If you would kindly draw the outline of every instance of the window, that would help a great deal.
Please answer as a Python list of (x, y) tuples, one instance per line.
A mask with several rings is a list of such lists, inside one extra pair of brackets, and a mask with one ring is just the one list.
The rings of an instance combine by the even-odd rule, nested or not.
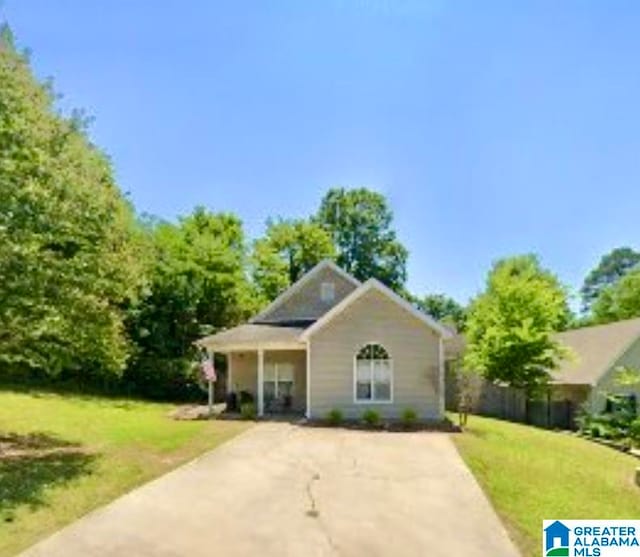
[(357, 354), (355, 360), (355, 390), (354, 397), (356, 402), (392, 402), (392, 360), (383, 345), (370, 343), (364, 346)]
[(321, 282), (320, 294), (321, 300), (326, 303), (334, 302), (335, 296), (335, 286), (333, 282)]
[(285, 397), (289, 397), (293, 394), (294, 374), (293, 364), (288, 363), (265, 363), (264, 372), (263, 387), (264, 399), (266, 403)]

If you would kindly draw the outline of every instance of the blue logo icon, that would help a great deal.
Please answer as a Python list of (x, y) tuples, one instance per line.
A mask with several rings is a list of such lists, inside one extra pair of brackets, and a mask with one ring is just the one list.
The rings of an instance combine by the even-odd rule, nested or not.
[(559, 521), (555, 521), (545, 529), (545, 545), (546, 557), (569, 557), (569, 535), (570, 529), (561, 522)]

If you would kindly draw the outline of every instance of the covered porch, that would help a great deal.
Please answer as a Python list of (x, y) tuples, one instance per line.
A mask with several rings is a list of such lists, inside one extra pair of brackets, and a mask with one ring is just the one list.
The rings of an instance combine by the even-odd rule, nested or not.
[(201, 339), (198, 343), (201, 347), (205, 348), (212, 358), (218, 354), (224, 354), (227, 363), (226, 390), (228, 399), (235, 397), (238, 407), (243, 403), (251, 402), (255, 404), (257, 416), (285, 414), (307, 415), (308, 406), (308, 353), (306, 343), (298, 339), (304, 328), (298, 327), (263, 324), (247, 324)]

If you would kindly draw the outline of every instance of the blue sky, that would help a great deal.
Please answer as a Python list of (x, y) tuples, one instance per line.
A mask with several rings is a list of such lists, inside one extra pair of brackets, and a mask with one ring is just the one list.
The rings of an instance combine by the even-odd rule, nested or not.
[(638, 248), (638, 216), (640, 205), (640, 3), (634, 1), (540, 0), (529, 2), (324, 0), (320, 1), (96, 1), (4, 0), (0, 13), (11, 24), (21, 45), (30, 47), (37, 74), (53, 77), (63, 108), (82, 107), (94, 118), (91, 137), (112, 156), (121, 188), (130, 193), (137, 209), (171, 219), (199, 204), (241, 215), (250, 236), (260, 235), (268, 216), (306, 216), (315, 210), (323, 193), (331, 186), (367, 186), (387, 194), (395, 214), (399, 237), (409, 250), (409, 288), (416, 293), (446, 292), (463, 302), (481, 289), (491, 261), (506, 255), (533, 251), (574, 290), (605, 251), (623, 244)]

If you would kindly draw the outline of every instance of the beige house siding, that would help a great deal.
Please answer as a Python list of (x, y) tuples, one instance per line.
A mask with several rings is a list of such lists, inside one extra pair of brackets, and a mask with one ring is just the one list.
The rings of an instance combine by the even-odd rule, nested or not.
[(246, 352), (233, 352), (229, 354), (231, 373), (231, 390), (238, 393), (241, 391), (247, 391), (257, 398), (257, 352), (252, 351)]
[[(443, 417), (439, 390), (440, 386), (440, 336), (416, 318), (380, 293), (373, 289), (354, 302), (310, 338), (311, 386), (310, 414), (312, 418), (322, 418), (333, 408), (340, 408), (347, 418), (358, 418), (366, 408), (374, 408), (385, 418), (400, 418), (405, 407), (414, 409), (422, 419), (439, 419)], [(383, 344), (393, 360), (393, 376), (392, 403), (354, 403), (354, 356), (361, 347), (371, 341)]]
[[(294, 320), (317, 319), (342, 300), (356, 288), (354, 284), (330, 268), (324, 268), (288, 298), (261, 317), (260, 321), (273, 321)], [(331, 303), (321, 301), (320, 291), (322, 282), (333, 282), (335, 290), (335, 298)]]
[(635, 394), (640, 403), (640, 387), (620, 386), (615, 383), (616, 370), (622, 366), (640, 369), (640, 339), (636, 339), (615, 362), (598, 383), (593, 390), (588, 402), (591, 410), (597, 412), (603, 411), (606, 406), (606, 394), (621, 394), (626, 393), (631, 394)]
[[(292, 409), (297, 412), (304, 412), (306, 408), (306, 350), (275, 350), (273, 351), (265, 351), (264, 358), (265, 364), (272, 362), (291, 362), (294, 366), (294, 379)], [(256, 351), (248, 351), (246, 352), (233, 352), (229, 354), (232, 373), (231, 380), (231, 390), (236, 392), (245, 391), (250, 392), (257, 402), (257, 374), (258, 360)]]

